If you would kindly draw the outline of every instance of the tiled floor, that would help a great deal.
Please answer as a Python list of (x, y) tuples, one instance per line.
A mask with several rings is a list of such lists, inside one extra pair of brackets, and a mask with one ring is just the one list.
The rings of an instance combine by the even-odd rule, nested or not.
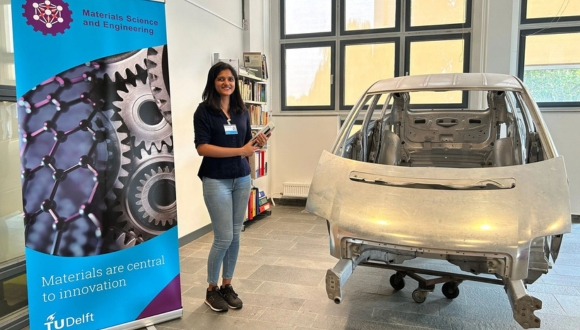
[[(442, 295), (439, 284), (423, 304), (416, 304), (410, 295), (417, 283), (409, 278), (403, 291), (394, 292), (389, 283), (389, 277), (394, 272), (376, 268), (358, 267), (347, 283), (342, 303), (338, 305), (326, 297), (324, 277), (327, 269), (333, 267), (337, 260), (329, 255), (326, 221), (303, 211), (303, 207), (276, 206), (271, 216), (262, 218), (248, 225), (242, 235), (241, 250), (233, 284), (244, 303), (243, 309), (219, 313), (212, 312), (204, 303), (206, 284), (206, 260), (212, 240), (211, 233), (181, 248), (182, 295), (184, 311), (183, 318), (157, 325), (156, 329), (214, 329), (258, 330), (285, 329), (293, 330), (316, 329), (365, 329), (522, 329), (513, 319), (507, 296), (501, 286), (467, 281), (460, 286), (461, 294), (454, 300), (447, 299)], [(543, 301), (543, 309), (535, 314), (542, 319), (541, 329), (580, 329), (580, 224), (574, 224), (572, 233), (565, 236), (560, 256), (553, 269), (528, 288), (529, 292)], [(454, 270), (454, 266), (445, 262), (436, 268)], [(415, 265), (434, 262), (430, 260), (423, 261), (415, 259)]]

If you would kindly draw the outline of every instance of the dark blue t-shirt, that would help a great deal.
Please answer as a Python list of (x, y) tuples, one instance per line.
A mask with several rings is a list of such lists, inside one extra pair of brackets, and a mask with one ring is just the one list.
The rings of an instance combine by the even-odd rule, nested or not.
[[(200, 145), (205, 144), (209, 144), (222, 147), (237, 148), (244, 146), (252, 138), (249, 115), (247, 110), (240, 114), (237, 114), (231, 111), (231, 124), (235, 124), (237, 129), (237, 134), (226, 135), (224, 125), (228, 124), (226, 115), (221, 111), (213, 110), (208, 106), (200, 103), (194, 114), (194, 141), (196, 149)], [(199, 178), (206, 177), (217, 179), (231, 179), (246, 176), (250, 174), (250, 168), (246, 157), (237, 156), (224, 158), (217, 158), (204, 156), (198, 173)]]

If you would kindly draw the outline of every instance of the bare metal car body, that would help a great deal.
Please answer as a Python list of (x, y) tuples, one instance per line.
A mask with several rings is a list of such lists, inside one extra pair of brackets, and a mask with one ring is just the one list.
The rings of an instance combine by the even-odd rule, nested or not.
[[(413, 293), (413, 299), (421, 304), (437, 283), (443, 283), (444, 296), (453, 299), (459, 294), (458, 286), (464, 279), (504, 285), (516, 320), (524, 328), (538, 328), (541, 321), (533, 313), (541, 307), (541, 301), (527, 294), (525, 285), (532, 283), (549, 270), (557, 257), (563, 235), (572, 231), (567, 178), (563, 158), (558, 155), (538, 108), (521, 81), (510, 75), (466, 73), (400, 77), (377, 82), (368, 89), (347, 117), (331, 151), (322, 154), (311, 185), (306, 210), (328, 220), (331, 254), (339, 260), (336, 266), (327, 272), (326, 287), (329, 298), (338, 303), (342, 300), (342, 287), (358, 265), (378, 267), (396, 270), (390, 284), (397, 290), (404, 286), (404, 277), (408, 276), (419, 281), (419, 287)], [(413, 97), (424, 91), (437, 92), (462, 91), (463, 95), (469, 94), (470, 109), (436, 109), (434, 104), (419, 109), (412, 102)], [(452, 273), (406, 267), (403, 261), (416, 258), (442, 259), (456, 265), (464, 272)], [(353, 133), (357, 119), (362, 119), (359, 132)], [(436, 276), (428, 280), (418, 274)]]

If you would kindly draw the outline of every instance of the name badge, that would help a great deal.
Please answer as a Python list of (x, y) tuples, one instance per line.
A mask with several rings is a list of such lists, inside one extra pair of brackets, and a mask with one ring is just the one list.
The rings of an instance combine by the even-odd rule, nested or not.
[(230, 124), (232, 125), (224, 125), (225, 134), (228, 135), (234, 135), (238, 134), (237, 128), (235, 124)]

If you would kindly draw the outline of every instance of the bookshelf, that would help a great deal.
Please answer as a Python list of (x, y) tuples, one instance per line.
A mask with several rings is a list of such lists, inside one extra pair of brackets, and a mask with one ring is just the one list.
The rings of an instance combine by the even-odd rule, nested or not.
[[(247, 66), (240, 68), (238, 75), (241, 95), (249, 111), (252, 134), (257, 134), (258, 131), (271, 120), (271, 114), (268, 108), (268, 80), (263, 78), (265, 70), (256, 71)], [(252, 221), (258, 215), (271, 215), (271, 202), (267, 193), (270, 179), (268, 173), (269, 152), (268, 145), (255, 152), (254, 156), (249, 158), (250, 164), (252, 183), (252, 188), (248, 204), (247, 221)], [(260, 55), (264, 62), (265, 68), (265, 56)], [(257, 58), (259, 53), (255, 53)]]

